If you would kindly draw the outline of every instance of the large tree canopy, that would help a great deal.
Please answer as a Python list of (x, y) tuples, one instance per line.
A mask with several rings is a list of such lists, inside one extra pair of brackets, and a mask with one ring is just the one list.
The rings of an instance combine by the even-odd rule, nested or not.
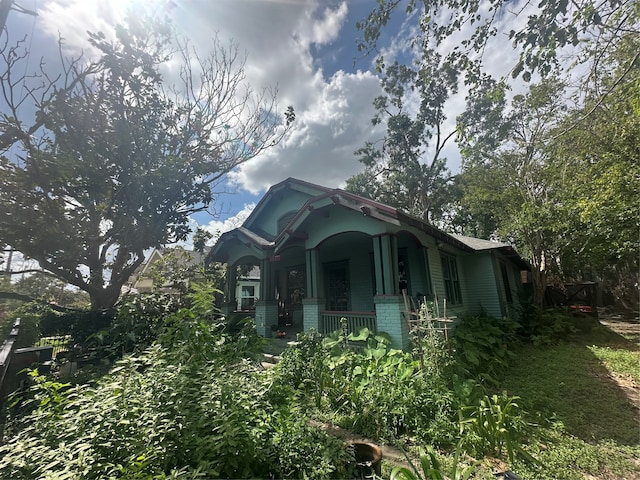
[[(579, 65), (589, 65), (589, 74), (580, 78), (586, 82), (607, 71), (602, 70), (600, 61), (606, 52), (615, 50), (627, 35), (640, 33), (640, 11), (636, 2), (632, 0), (604, 0), (546, 1), (535, 3), (525, 1), (515, 2), (507, 0), (378, 0), (378, 5), (364, 21), (357, 23), (363, 35), (358, 44), (359, 50), (369, 53), (376, 50), (382, 29), (387, 25), (394, 14), (419, 12), (419, 32), (414, 40), (414, 45), (427, 44), (435, 49), (453, 38), (449, 45), (455, 45), (446, 52), (447, 60), (466, 70), (472, 81), (484, 62), (491, 62), (492, 58), (483, 58), (488, 42), (497, 35), (506, 33), (519, 54), (519, 60), (513, 67), (511, 74), (514, 78), (521, 76), (525, 81), (529, 81), (535, 72), (545, 76), (560, 67), (571, 69)], [(508, 22), (523, 25), (507, 31), (499, 25), (510, 16), (512, 20)], [(562, 57), (571, 52), (573, 59), (568, 62)], [(379, 55), (377, 64), (384, 65), (384, 58)], [(640, 52), (635, 52), (634, 58), (639, 59)], [(526, 22), (517, 22), (517, 18), (524, 18)]]
[[(531, 3), (500, 0), (379, 0), (374, 10), (358, 26), (362, 34), (358, 49), (368, 54), (375, 53), (385, 95), (373, 101), (380, 113), (374, 120), (386, 121), (387, 133), (377, 149), (370, 143), (357, 152), (366, 163), (366, 171), (350, 180), (349, 187), (422, 215), (417, 202), (407, 202), (408, 192), (428, 206), (436, 205), (440, 192), (448, 191), (449, 205), (441, 212), (431, 210), (428, 216), (450, 228), (486, 238), (497, 237), (514, 243), (531, 259), (536, 275), (536, 302), (541, 303), (548, 271), (580, 280), (585, 270), (602, 269), (614, 262), (635, 266), (628, 252), (637, 251), (637, 144), (637, 102), (640, 26), (638, 2), (610, 0), (595, 2), (588, 0)], [(438, 155), (448, 134), (443, 128), (448, 98), (460, 88), (465, 89), (467, 109), (457, 117), (456, 139), (463, 159), (463, 172), (450, 186), (444, 159)], [(403, 55), (408, 65), (390, 64), (377, 47), (382, 31), (392, 18), (405, 14), (414, 15), (415, 24)], [(509, 76), (492, 78), (494, 58), (486, 53), (499, 39), (507, 35), (516, 54)], [(521, 95), (510, 94), (509, 84), (521, 91), (533, 78), (538, 82)], [(572, 82), (569, 90), (558, 78)], [(424, 152), (436, 152), (430, 161)]]
[[(3, 185), (0, 191), (0, 241), (39, 263), (41, 268), (90, 294), (93, 309), (111, 308), (118, 299), (122, 286), (144, 259), (143, 250), (184, 239), (189, 232), (189, 214), (206, 208), (213, 200), (212, 189), (226, 173), (276, 143), (285, 134), (294, 116), (290, 107), (283, 121), (277, 113), (273, 91), (254, 92), (245, 82), (243, 61), (234, 45), (225, 46), (214, 37), (209, 55), (201, 56), (173, 37), (168, 25), (131, 19), (119, 28), (113, 41), (100, 34), (90, 34), (89, 42), (98, 55), (91, 61), (62, 57), (61, 74), (42, 71), (34, 78), (21, 76), (21, 62), (26, 56), (21, 43), (2, 51), (7, 67), (0, 77), (2, 104), (0, 146), (6, 154), (0, 158)], [(32, 122), (19, 118), (20, 106), (30, 102), (36, 110)], [(171, 74), (179, 79), (174, 85), (165, 79)], [(24, 81), (26, 94), (19, 98)]]
[[(424, 50), (419, 64), (408, 66), (395, 63), (385, 69), (382, 85), (385, 94), (373, 100), (376, 113), (371, 122), (375, 125), (382, 123), (386, 124), (386, 137), (378, 142), (369, 142), (355, 153), (365, 166), (365, 171), (347, 180), (347, 189), (385, 203), (392, 204), (429, 222), (439, 224), (451, 198), (451, 176), (442, 153), (445, 146), (455, 136), (455, 128), (448, 132), (443, 129), (446, 118), (444, 106), (451, 94), (457, 92), (458, 74), (440, 55), (430, 50)], [(420, 97), (419, 106), (414, 109), (407, 105), (409, 98), (416, 95)]]
[(541, 301), (547, 275), (552, 274), (566, 280), (604, 280), (622, 305), (631, 310), (637, 306), (638, 234), (640, 223), (638, 219), (638, 193), (640, 189), (640, 92), (637, 79), (640, 74), (640, 63), (634, 58), (640, 46), (640, 37), (631, 35), (600, 60), (604, 74), (590, 88), (582, 90), (584, 101), (579, 107), (569, 108), (563, 98), (564, 85), (556, 80), (548, 80), (539, 85), (532, 85), (526, 97), (515, 96), (512, 110), (501, 119), (509, 127), (510, 135), (496, 148), (487, 148), (481, 136), (470, 136), (461, 178), (463, 192), (462, 205), (475, 216), (491, 216), (496, 234), (515, 243), (530, 259), (537, 275), (537, 300)]

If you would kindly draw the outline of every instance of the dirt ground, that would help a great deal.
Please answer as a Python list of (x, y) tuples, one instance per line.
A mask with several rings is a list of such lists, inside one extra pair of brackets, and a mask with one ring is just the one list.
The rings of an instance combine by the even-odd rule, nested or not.
[(638, 346), (640, 346), (640, 321), (638, 318), (634, 321), (624, 320), (615, 315), (610, 315), (604, 316), (603, 314), (600, 318), (600, 323), (620, 335), (633, 342)]
[[(630, 321), (621, 319), (620, 317), (611, 315), (607, 316), (602, 315), (600, 318), (600, 323), (614, 332), (623, 337), (631, 343), (632, 348), (640, 349), (640, 321)], [(617, 384), (627, 397), (636, 409), (636, 414), (640, 414), (640, 384), (628, 378), (613, 373), (609, 373), (610, 380)], [(627, 348), (631, 345), (625, 342), (625, 344), (619, 346), (622, 348)]]

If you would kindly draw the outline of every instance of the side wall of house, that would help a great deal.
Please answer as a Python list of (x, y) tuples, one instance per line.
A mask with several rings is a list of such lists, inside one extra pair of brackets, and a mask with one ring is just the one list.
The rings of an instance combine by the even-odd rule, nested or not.
[(466, 311), (470, 314), (478, 314), (482, 309), (492, 316), (501, 317), (503, 314), (501, 303), (501, 296), (499, 292), (500, 280), (497, 275), (496, 265), (493, 256), (489, 253), (479, 253), (477, 254), (469, 254), (462, 257), (462, 263), (465, 277), (469, 286), (467, 300)]
[[(456, 316), (460, 316), (467, 311), (467, 307), (470, 301), (469, 290), (469, 282), (465, 274), (464, 266), (461, 260), (464, 253), (452, 248), (442, 252), (437, 246), (434, 239), (430, 238), (429, 243), (433, 246), (428, 249), (428, 254), (434, 291), (438, 302), (438, 309), (440, 316), (444, 316), (445, 312), (445, 298), (446, 300), (446, 315), (449, 317)], [(446, 293), (442, 265), (442, 255), (447, 255), (456, 259), (462, 302), (458, 304), (452, 304), (450, 299), (446, 299)]]

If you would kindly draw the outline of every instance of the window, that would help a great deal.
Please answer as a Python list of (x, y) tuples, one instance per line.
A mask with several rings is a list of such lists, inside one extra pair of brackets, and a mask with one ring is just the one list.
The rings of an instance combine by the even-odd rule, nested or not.
[(513, 298), (510, 284), (509, 277), (506, 265), (500, 261), (500, 266), (503, 284), (504, 289), (507, 303), (513, 303)]
[(459, 279), (458, 275), (456, 257), (445, 255), (441, 255), (444, 285), (445, 289), (446, 299), (449, 304), (458, 304), (462, 303), (462, 299)]
[(257, 298), (256, 295), (256, 289), (255, 285), (241, 285), (240, 306), (240, 310), (255, 310), (255, 306)]
[(348, 265), (347, 261), (325, 264), (325, 276), (327, 284), (327, 309), (331, 311), (347, 311), (350, 309), (349, 300), (349, 286)]

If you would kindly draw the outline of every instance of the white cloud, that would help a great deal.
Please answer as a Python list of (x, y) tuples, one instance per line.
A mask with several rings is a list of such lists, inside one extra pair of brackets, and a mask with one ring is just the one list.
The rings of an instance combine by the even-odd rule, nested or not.
[[(203, 52), (216, 32), (222, 40), (231, 39), (239, 45), (240, 51), (247, 51), (246, 80), (257, 90), (269, 86), (277, 86), (281, 106), (293, 105), (297, 116), (295, 128), (291, 136), (278, 147), (244, 165), (234, 176), (234, 185), (255, 193), (264, 190), (273, 183), (290, 176), (299, 177), (322, 184), (339, 185), (362, 168), (352, 153), (374, 134), (370, 122), (373, 111), (370, 103), (379, 92), (378, 79), (371, 73), (324, 72), (312, 55), (313, 46), (332, 44), (338, 40), (348, 12), (347, 1), (328, 6), (324, 0), (275, 1), (232, 0), (217, 0), (213, 2), (172, 2), (175, 6), (170, 12), (178, 33), (190, 38), (191, 45)], [(86, 30), (112, 30), (112, 26), (123, 14), (126, 1), (88, 2), (84, 0), (48, 0), (40, 16), (50, 36), (62, 31), (70, 46), (86, 45)], [(168, 2), (159, 0), (145, 0), (144, 4), (149, 11), (161, 11)], [(354, 41), (354, 32), (347, 35), (347, 41)], [(120, 7), (108, 9), (105, 4)]]
[(363, 169), (352, 152), (364, 145), (365, 141), (381, 137), (383, 132), (380, 127), (374, 128), (370, 121), (374, 111), (371, 103), (373, 98), (380, 94), (379, 79), (369, 72), (358, 72), (352, 75), (338, 70), (327, 83), (317, 85), (308, 94), (312, 102), (304, 111), (298, 112), (295, 127), (290, 136), (280, 145), (262, 156), (244, 164), (232, 176), (235, 182), (253, 193), (257, 193), (288, 177), (294, 177), (332, 187), (342, 186), (347, 178)]
[(205, 230), (214, 235), (215, 238), (221, 234), (238, 227), (246, 220), (256, 206), (254, 202), (249, 204), (245, 204), (242, 210), (235, 215), (223, 221), (217, 220), (213, 220), (201, 227)]
[(336, 9), (325, 8), (320, 18), (316, 21), (312, 15), (308, 15), (305, 23), (309, 23), (311, 28), (306, 31), (302, 30), (298, 33), (303, 37), (309, 31), (311, 34), (307, 41), (308, 43), (327, 44), (336, 40), (348, 12), (347, 2), (344, 2)]
[[(370, 122), (373, 113), (372, 100), (381, 93), (378, 77), (370, 72), (325, 72), (313, 55), (314, 47), (330, 45), (340, 49), (340, 42), (354, 42), (358, 32), (343, 32), (349, 10), (349, 2), (318, 0), (221, 0), (197, 2), (154, 0), (108, 0), (97, 2), (82, 0), (47, 0), (40, 13), (40, 24), (47, 34), (56, 37), (60, 30), (70, 46), (86, 46), (86, 30), (113, 32), (113, 24), (121, 18), (126, 8), (134, 6), (159, 14), (166, 12), (171, 16), (179, 34), (189, 38), (192, 45), (205, 54), (212, 37), (217, 34), (221, 40), (231, 39), (238, 44), (240, 51), (247, 53), (246, 73), (248, 82), (257, 90), (269, 86), (277, 86), (281, 106), (293, 105), (297, 118), (290, 136), (278, 146), (241, 166), (232, 176), (232, 186), (257, 194), (264, 191), (271, 185), (288, 177), (294, 177), (329, 186), (342, 186), (347, 178), (363, 169), (352, 153), (368, 140), (376, 140), (384, 135), (384, 126), (373, 128)], [(417, 34), (419, 14), (417, 10), (411, 15), (404, 17), (399, 29), (381, 49), (388, 64), (394, 59), (408, 60), (410, 42)], [(507, 75), (515, 63), (516, 57), (504, 32), (489, 42), (483, 59), (497, 77)], [(455, 118), (463, 110), (466, 93), (463, 86), (459, 93), (451, 98), (446, 107), (448, 117), (443, 131), (448, 132), (455, 128)], [(521, 26), (527, 18), (507, 12), (498, 18), (497, 25), (503, 32)], [(458, 170), (460, 154), (452, 141), (443, 153), (449, 158), (451, 169)], [(461, 36), (453, 36), (444, 43), (443, 50), (460, 45)], [(521, 0), (511, 9), (516, 12), (525, 0)], [(395, 15), (405, 15), (399, 8)]]

